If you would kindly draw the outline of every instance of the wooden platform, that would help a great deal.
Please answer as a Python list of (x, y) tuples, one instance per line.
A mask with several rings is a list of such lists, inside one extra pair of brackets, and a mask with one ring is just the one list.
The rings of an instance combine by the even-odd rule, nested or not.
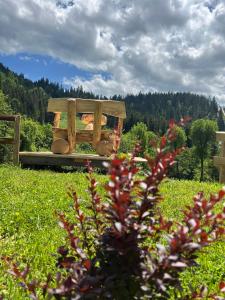
[[(22, 165), (37, 166), (35, 165), (44, 166), (73, 166), (77, 167), (81, 166), (84, 167), (85, 165), (85, 161), (90, 160), (93, 167), (104, 168), (103, 163), (104, 162), (109, 162), (113, 159), (110, 157), (100, 156), (96, 154), (88, 154), (74, 153), (66, 155), (54, 154), (51, 152), (19, 152), (19, 160)], [(146, 159), (138, 157), (135, 157), (135, 162), (146, 163)]]

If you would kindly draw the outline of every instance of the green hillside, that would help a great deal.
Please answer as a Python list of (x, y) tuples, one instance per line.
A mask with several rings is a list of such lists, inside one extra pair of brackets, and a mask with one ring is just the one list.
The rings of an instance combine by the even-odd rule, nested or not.
[[(123, 97), (119, 95), (112, 96), (112, 99), (120, 101), (121, 100), (126, 102), (127, 118), (125, 122), (125, 131), (129, 131), (133, 125), (142, 120), (148, 127), (148, 129), (158, 133), (164, 133), (170, 119), (180, 120), (183, 117), (188, 116), (193, 120), (204, 118), (214, 119), (220, 122), (222, 117), (219, 114), (219, 109), (215, 99), (211, 99), (204, 96), (190, 93), (157, 93), (140, 93), (136, 95), (128, 95)], [(49, 97), (70, 97), (91, 98), (95, 99), (102, 98), (108, 99), (101, 95), (95, 95), (89, 92), (85, 92), (81, 86), (75, 88), (65, 89), (57, 83), (53, 83), (46, 79), (41, 79), (36, 82), (26, 79), (23, 74), (18, 75), (5, 67), (0, 62), (0, 88), (7, 97), (9, 104), (14, 112), (20, 113), (42, 123), (52, 122), (52, 114), (47, 113), (47, 101)], [(113, 120), (109, 119), (109, 125), (113, 127)], [(224, 123), (221, 125), (224, 127)]]

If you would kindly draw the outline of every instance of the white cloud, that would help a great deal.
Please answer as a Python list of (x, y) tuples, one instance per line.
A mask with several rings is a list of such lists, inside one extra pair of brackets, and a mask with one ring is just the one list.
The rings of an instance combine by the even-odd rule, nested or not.
[[(65, 78), (63, 82), (73, 85), (83, 85), (85, 89), (104, 95), (135, 93), (142, 91), (190, 91), (218, 97), (220, 101), (225, 101), (225, 4), (223, 0), (93, 0), (73, 0), (74, 4), (63, 8), (56, 4), (56, 0), (0, 0), (0, 51), (4, 53), (15, 53), (22, 52), (48, 55), (94, 73), (93, 78)], [(109, 77), (101, 76), (102, 72), (109, 73)], [(63, 1), (64, 5), (69, 1)]]

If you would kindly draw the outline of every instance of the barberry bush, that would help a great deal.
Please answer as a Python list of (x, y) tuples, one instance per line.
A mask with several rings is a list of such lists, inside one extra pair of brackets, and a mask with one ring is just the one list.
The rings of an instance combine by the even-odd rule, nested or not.
[(224, 241), (225, 233), (225, 208), (218, 210), (218, 204), (223, 202), (225, 190), (221, 190), (215, 195), (211, 195), (209, 199), (205, 198), (202, 191), (193, 198), (193, 205), (185, 208), (181, 222), (166, 220), (160, 212), (159, 203), (164, 200), (160, 194), (160, 184), (167, 174), (168, 170), (175, 162), (176, 155), (182, 150), (171, 147), (175, 138), (174, 125), (171, 121), (168, 131), (161, 139), (160, 144), (156, 143), (156, 158), (147, 157), (148, 169), (144, 171), (135, 163), (135, 157), (139, 149), (138, 145), (130, 159), (116, 155), (108, 167), (108, 181), (104, 187), (106, 191), (104, 200), (98, 194), (99, 184), (95, 179), (92, 167), (89, 163), (87, 179), (89, 183), (88, 191), (90, 196), (90, 202), (85, 214), (80, 207), (81, 200), (75, 191), (70, 190), (69, 195), (73, 200), (74, 220), (72, 221), (63, 213), (58, 214), (59, 224), (67, 233), (66, 244), (58, 248), (57, 274), (49, 275), (44, 283), (31, 279), (32, 273), (29, 267), (22, 269), (8, 257), (4, 258), (10, 272), (33, 299), (124, 299), (167, 299), (171, 298), (180, 299), (224, 299), (225, 282), (218, 283), (218, 293), (210, 294), (205, 286), (196, 291), (190, 291), (187, 295), (182, 290), (180, 276), (186, 269), (197, 266), (197, 259), (200, 251), (211, 244), (220, 240)]

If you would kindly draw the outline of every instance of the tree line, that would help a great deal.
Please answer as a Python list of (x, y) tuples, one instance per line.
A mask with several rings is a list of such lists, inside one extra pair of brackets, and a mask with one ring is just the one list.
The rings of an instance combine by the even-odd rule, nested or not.
[[(127, 116), (124, 126), (126, 132), (130, 130), (132, 126), (138, 122), (142, 122), (146, 124), (149, 130), (162, 134), (168, 126), (169, 120), (173, 119), (179, 121), (183, 116), (188, 116), (195, 120), (201, 118), (207, 118), (216, 120), (220, 130), (225, 130), (223, 116), (215, 99), (208, 98), (202, 95), (198, 95), (190, 93), (145, 93), (140, 93), (136, 95), (128, 95), (124, 97), (117, 95), (112, 96), (111, 99), (119, 101), (123, 100), (126, 104)], [(48, 97), (63, 97), (100, 99), (107, 99), (107, 97), (100, 95), (96, 95), (90, 92), (85, 92), (81, 86), (73, 88), (66, 89), (57, 83), (53, 83), (48, 80), (43, 78), (35, 82), (25, 78), (23, 74), (18, 75), (5, 67), (0, 62), (0, 88), (4, 93), (11, 108), (16, 112), (31, 118), (43, 124), (52, 121), (52, 115), (47, 112)], [(109, 125), (113, 126), (113, 120), (109, 119)]]
[[(209, 157), (216, 154), (217, 148), (212, 142), (211, 134), (209, 139), (210, 143), (203, 147), (197, 146), (197, 142), (201, 139), (201, 129), (206, 127), (204, 119), (213, 121), (213, 131), (218, 129), (224, 132), (225, 128), (223, 112), (215, 100), (204, 96), (190, 93), (140, 93), (136, 95), (128, 95), (124, 97), (117, 95), (112, 96), (111, 99), (119, 101), (123, 100), (126, 104), (127, 118), (124, 127), (120, 151), (124, 153), (131, 152), (137, 140), (141, 142), (143, 151), (142, 149), (141, 155), (148, 154), (153, 154), (148, 142), (165, 133), (170, 120), (173, 119), (177, 122), (185, 116), (189, 116), (192, 120), (182, 129), (178, 129), (178, 145), (182, 143), (187, 146), (186, 150), (177, 159), (177, 163), (171, 172), (172, 177), (188, 179), (199, 178), (202, 180), (205, 178), (210, 180), (217, 178), (217, 173)], [(48, 79), (43, 78), (35, 82), (25, 78), (23, 74), (18, 75), (7, 68), (0, 64), (0, 113), (21, 113), (24, 117), (22, 122), (21, 139), (22, 137), (21, 150), (34, 151), (49, 149), (52, 141), (51, 127), (52, 115), (47, 112), (48, 97), (62, 97), (102, 99), (108, 99), (103, 96), (84, 91), (82, 87), (65, 89), (57, 83), (50, 82)], [(0, 134), (6, 135), (8, 126), (0, 124)], [(78, 151), (92, 151), (91, 147), (86, 145), (81, 145)], [(1, 162), (8, 152), (1, 146)], [(114, 122), (113, 118), (109, 118), (108, 125), (114, 127)], [(198, 127), (197, 134), (194, 138), (193, 124)], [(203, 157), (199, 154), (202, 153)]]

